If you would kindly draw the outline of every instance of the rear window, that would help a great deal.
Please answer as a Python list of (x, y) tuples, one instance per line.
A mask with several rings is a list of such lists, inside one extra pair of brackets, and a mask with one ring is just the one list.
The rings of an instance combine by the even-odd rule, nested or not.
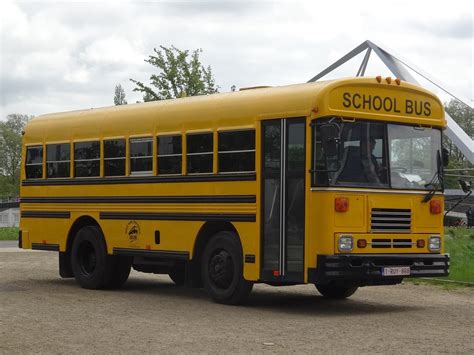
[(30, 146), (32, 147), (27, 147), (26, 156), (25, 166), (26, 178), (31, 179), (42, 178), (43, 170), (43, 146)]

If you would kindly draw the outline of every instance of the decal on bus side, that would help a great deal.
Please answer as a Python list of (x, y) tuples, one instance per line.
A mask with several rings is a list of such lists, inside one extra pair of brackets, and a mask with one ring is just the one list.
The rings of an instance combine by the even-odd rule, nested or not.
[(126, 231), (126, 235), (127, 235), (130, 242), (130, 243), (135, 244), (138, 240), (140, 232), (140, 228), (138, 223), (135, 221), (131, 221), (127, 224)]

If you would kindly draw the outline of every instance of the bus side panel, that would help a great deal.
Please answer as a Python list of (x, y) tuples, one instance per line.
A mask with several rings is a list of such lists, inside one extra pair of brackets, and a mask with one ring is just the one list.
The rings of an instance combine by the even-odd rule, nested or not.
[[(152, 221), (130, 220), (101, 220), (101, 226), (105, 235), (108, 248), (108, 253), (112, 254), (114, 248), (140, 249), (166, 251), (189, 252), (190, 259), (194, 257), (193, 252), (197, 235), (205, 222), (201, 221)], [(243, 250), (244, 266), (244, 277), (248, 280), (258, 280), (259, 276), (259, 254), (260, 256), (258, 237), (257, 223), (247, 222), (233, 222), (239, 236)], [(131, 234), (132, 230), (139, 232)]]
[(259, 269), (260, 271), (260, 245), (258, 224), (256, 223), (238, 222), (232, 223), (237, 230), (239, 235), (243, 251), (244, 275), (244, 279), (251, 281), (257, 281), (260, 276)]
[(22, 222), (21, 226), (22, 234), (22, 247), (25, 249), (31, 249), (33, 243), (36, 244), (58, 245), (60, 251), (65, 251), (66, 247), (66, 242), (68, 233), (74, 219), (71, 215), (71, 218), (60, 218), (44, 217), (38, 218), (22, 217)]
[(307, 196), (310, 200), (310, 208), (307, 216), (311, 221), (310, 226), (309, 237), (307, 241), (306, 255), (308, 268), (316, 268), (316, 255), (320, 254), (329, 255), (334, 253), (333, 237), (334, 229), (334, 196), (331, 194), (315, 193), (311, 193)]
[(146, 249), (153, 250), (168, 251), (189, 252), (191, 257), (195, 239), (203, 223), (202, 221), (164, 221), (158, 220), (154, 221), (140, 220), (101, 220), (101, 224), (107, 239), (108, 251), (111, 255), (114, 248)]

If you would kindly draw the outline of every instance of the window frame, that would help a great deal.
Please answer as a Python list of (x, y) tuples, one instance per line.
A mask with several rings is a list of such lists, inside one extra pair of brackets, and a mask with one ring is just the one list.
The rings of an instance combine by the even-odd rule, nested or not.
[[(29, 180), (42, 179), (44, 178), (45, 174), (45, 169), (44, 165), (45, 161), (45, 154), (46, 150), (44, 145), (41, 143), (38, 144), (34, 143), (36, 144), (31, 144), (25, 145), (26, 152), (25, 153), (25, 179)], [(41, 148), (42, 150), (41, 159), (41, 163), (27, 163), (28, 151), (31, 148)], [(41, 165), (41, 177), (35, 178), (29, 178), (27, 172), (27, 167), (30, 166), (38, 166)]]
[[(156, 165), (157, 163), (156, 171), (156, 175), (161, 176), (178, 176), (183, 174), (183, 158), (184, 154), (183, 153), (184, 149), (183, 140), (183, 135), (181, 132), (159, 133), (156, 137)], [(181, 141), (181, 153), (177, 154), (160, 154), (159, 145), (159, 139), (164, 137), (180, 137)], [(159, 158), (173, 157), (177, 157), (177, 156), (181, 157), (180, 162), (179, 169), (179, 173), (160, 173), (160, 169)]]
[[(128, 170), (128, 176), (154, 176), (154, 152), (155, 150), (154, 145), (154, 141), (153, 136), (149, 135), (144, 136), (132, 136), (128, 137), (128, 163), (129, 161)], [(152, 148), (151, 155), (135, 157), (132, 156), (132, 144), (135, 142), (141, 142), (151, 142)], [(151, 165), (151, 170), (141, 171), (132, 171), (132, 159), (151, 159), (152, 167)]]
[[(214, 163), (215, 159), (214, 155), (216, 146), (215, 144), (215, 132), (212, 130), (205, 130), (201, 131), (194, 131), (185, 133), (186, 141), (186, 175), (205, 175), (214, 174)], [(188, 137), (198, 135), (205, 135), (203, 134), (211, 135), (212, 139), (211, 141), (212, 143), (211, 151), (191, 153), (188, 152), (189, 146), (188, 141)], [(189, 172), (189, 164), (188, 166), (189, 161), (188, 157), (197, 156), (201, 156), (204, 155), (212, 155), (211, 167), (211, 171), (207, 172)]]
[[(424, 129), (430, 129), (440, 131), (441, 135), (440, 146), (443, 147), (443, 139), (442, 128), (437, 126), (421, 125), (417, 125), (395, 121), (381, 120), (373, 120), (365, 118), (354, 118), (354, 119), (343, 116), (326, 116), (311, 120), (311, 168), (310, 172), (311, 178), (311, 189), (316, 190), (330, 188), (356, 188), (376, 190), (410, 191), (422, 193), (429, 192), (429, 189), (401, 188), (393, 187), (391, 174), (391, 161), (390, 157), (391, 151), (389, 144), (388, 125), (404, 126), (413, 128), (420, 127)], [(380, 186), (362, 186), (340, 185), (339, 186), (328, 184), (316, 184), (314, 178), (314, 174), (325, 171), (319, 170), (315, 167), (316, 147), (315, 133), (317, 124), (325, 120), (329, 121), (335, 117), (345, 120), (350, 123), (359, 122), (379, 123), (384, 125), (384, 145), (382, 149), (385, 150), (387, 157), (387, 182), (388, 186), (384, 187)], [(444, 191), (444, 187), (442, 183), (436, 191), (437, 192)]]
[[(250, 128), (249, 126), (245, 128), (235, 128), (223, 130), (219, 130), (217, 133), (217, 170), (218, 174), (228, 174), (251, 173), (256, 172), (256, 164), (257, 166), (256, 157), (256, 137), (257, 133), (255, 127)], [(253, 139), (254, 137), (254, 149), (233, 150), (231, 151), (219, 151), (220, 134), (222, 133), (243, 132), (247, 131), (252, 131), (254, 134)], [(251, 153), (254, 153), (254, 170), (238, 171), (220, 171), (219, 160), (219, 155), (222, 154), (250, 153)]]
[[(130, 140), (123, 136), (119, 136), (121, 137), (110, 137), (102, 138), (101, 140), (102, 152), (101, 150), (102, 164), (102, 172), (101, 176), (104, 177), (109, 177), (113, 178), (118, 177), (123, 177), (127, 176), (127, 165), (128, 163), (127, 155), (128, 141)], [(106, 156), (106, 152), (105, 143), (108, 141), (120, 141), (118, 140), (124, 141), (124, 153), (123, 157), (119, 157), (107, 158)], [(105, 163), (106, 161), (115, 160), (120, 160), (123, 159), (124, 161), (124, 168), (123, 175), (108, 175), (106, 174)]]
[[(64, 179), (71, 178), (72, 169), (71, 168), (71, 164), (73, 156), (73, 149), (71, 149), (71, 141), (61, 141), (57, 142), (47, 142), (43, 145), (45, 145), (45, 153), (44, 153), (46, 157), (45, 162), (46, 166), (45, 173), (46, 179)], [(65, 144), (69, 145), (69, 159), (67, 160), (60, 160), (48, 161), (47, 150), (49, 145), (67, 145)], [(64, 177), (49, 177), (48, 174), (48, 163), (69, 163), (69, 175)]]
[[(102, 147), (101, 140), (98, 138), (94, 138), (96, 139), (78, 140), (72, 142), (73, 154), (73, 177), (76, 178), (86, 178), (84, 179), (90, 178), (94, 178), (101, 177), (101, 167)], [(79, 143), (95, 143), (93, 142), (97, 142), (99, 147), (99, 156), (98, 158), (86, 159), (76, 159), (76, 144)], [(91, 162), (94, 161), (99, 161), (99, 171), (98, 175), (90, 176), (77, 176), (76, 173), (76, 162)]]

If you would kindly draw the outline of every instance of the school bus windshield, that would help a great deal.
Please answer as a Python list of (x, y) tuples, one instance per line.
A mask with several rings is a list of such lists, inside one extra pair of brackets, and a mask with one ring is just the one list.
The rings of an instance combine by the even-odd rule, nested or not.
[[(441, 132), (437, 129), (425, 128), (368, 121), (343, 121), (339, 119), (318, 121), (313, 130), (313, 186), (379, 187), (384, 188), (426, 190), (433, 188), (430, 184), (436, 176), (438, 171), (437, 156), (441, 149)], [(330, 123), (337, 126), (340, 133), (337, 154), (329, 156), (325, 154), (322, 142), (324, 135), (320, 128), (324, 124)]]

